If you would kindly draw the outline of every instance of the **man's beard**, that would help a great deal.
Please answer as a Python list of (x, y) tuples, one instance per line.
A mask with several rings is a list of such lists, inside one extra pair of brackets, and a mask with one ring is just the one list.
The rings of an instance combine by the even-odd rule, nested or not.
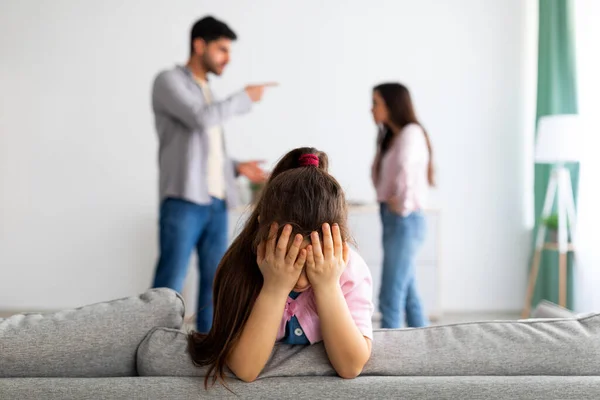
[(216, 75), (220, 75), (223, 71), (223, 67), (219, 68), (219, 66), (212, 61), (207, 54), (204, 54), (200, 61), (201, 65), (208, 73), (212, 73)]

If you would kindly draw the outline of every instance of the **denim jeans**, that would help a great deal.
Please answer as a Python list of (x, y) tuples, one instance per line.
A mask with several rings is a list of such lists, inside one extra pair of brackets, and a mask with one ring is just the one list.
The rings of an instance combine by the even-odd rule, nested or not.
[(381, 287), (379, 297), (379, 307), (382, 314), (381, 328), (400, 328), (404, 326), (405, 319), (407, 327), (420, 327), (428, 325), (428, 320), (424, 313), (417, 288), (415, 276), (415, 262), (417, 251), (424, 241), (426, 226), (425, 219), (422, 213), (418, 211), (414, 212), (404, 217), (389, 210), (388, 205), (383, 202), (380, 206), (380, 212), (383, 228), (383, 245), (384, 255)]
[(208, 332), (211, 328), (213, 316), (212, 290), (215, 272), (228, 246), (227, 211), (226, 202), (213, 197), (211, 205), (201, 205), (174, 198), (168, 198), (162, 202), (160, 210), (159, 235), (159, 242), (160, 254), (156, 269), (153, 287), (167, 287), (181, 293), (187, 272), (190, 256), (195, 247), (198, 257), (199, 279), (197, 321), (197, 328), (199, 332)]

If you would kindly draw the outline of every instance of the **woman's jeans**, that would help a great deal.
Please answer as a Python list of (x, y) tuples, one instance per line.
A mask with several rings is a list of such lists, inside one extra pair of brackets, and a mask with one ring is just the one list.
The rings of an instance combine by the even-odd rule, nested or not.
[(383, 203), (379, 206), (383, 228), (383, 245), (384, 255), (381, 288), (379, 298), (379, 307), (382, 314), (381, 328), (403, 328), (405, 319), (408, 327), (420, 327), (428, 325), (428, 320), (424, 313), (420, 298), (417, 291), (417, 286), (415, 278), (415, 262), (417, 251), (425, 239), (426, 224), (424, 216), (420, 211), (416, 211), (404, 217), (389, 210), (387, 204)]

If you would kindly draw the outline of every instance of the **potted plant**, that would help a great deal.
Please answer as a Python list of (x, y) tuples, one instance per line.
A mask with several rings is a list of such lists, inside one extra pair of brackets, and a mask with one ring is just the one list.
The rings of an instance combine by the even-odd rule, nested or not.
[(558, 243), (558, 233), (559, 223), (558, 214), (552, 214), (541, 221), (543, 225), (544, 224), (547, 229), (549, 242), (554, 243)]

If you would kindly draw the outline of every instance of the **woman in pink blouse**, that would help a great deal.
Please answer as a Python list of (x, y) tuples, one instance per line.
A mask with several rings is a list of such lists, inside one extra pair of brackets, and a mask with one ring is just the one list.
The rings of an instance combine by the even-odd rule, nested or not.
[(374, 120), (380, 129), (377, 142), (377, 151), (372, 168), (372, 178), (380, 205), (380, 211), (383, 228), (383, 246), (384, 254), (382, 280), (379, 298), (379, 307), (382, 314), (382, 328), (398, 328), (404, 326), (404, 321), (408, 327), (418, 327), (427, 326), (428, 322), (422, 307), (415, 280), (415, 259), (417, 251), (424, 240), (426, 228), (422, 211), (426, 204), (429, 187), (434, 185), (434, 176), (431, 145), (428, 135), (417, 120), (408, 88), (398, 83), (385, 83), (374, 88), (372, 112)]

